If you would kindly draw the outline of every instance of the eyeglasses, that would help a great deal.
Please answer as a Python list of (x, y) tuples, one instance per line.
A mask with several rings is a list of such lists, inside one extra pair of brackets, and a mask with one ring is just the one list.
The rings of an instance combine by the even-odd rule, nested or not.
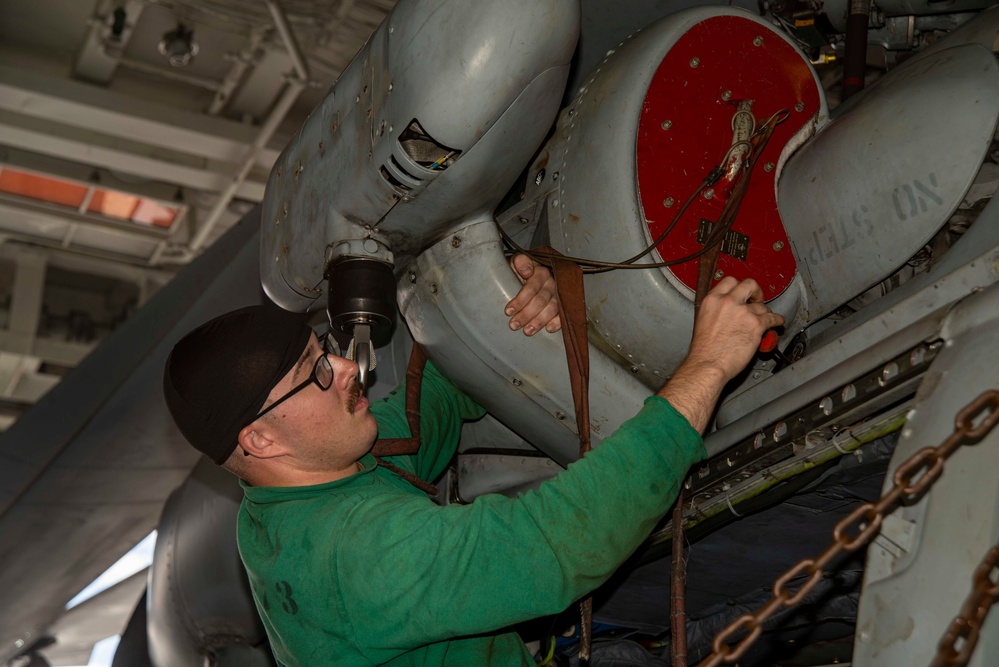
[(333, 334), (331, 326), (324, 334), (319, 337), (319, 341), (321, 346), (326, 353), (338, 356), (342, 356), (341, 349), (339, 343)]
[(274, 409), (279, 405), (314, 382), (321, 390), (325, 391), (329, 389), (333, 382), (334, 376), (332, 367), (328, 357), (328, 353), (323, 353), (317, 360), (309, 378), (295, 387), (286, 394), (256, 415), (253, 421), (255, 421)]

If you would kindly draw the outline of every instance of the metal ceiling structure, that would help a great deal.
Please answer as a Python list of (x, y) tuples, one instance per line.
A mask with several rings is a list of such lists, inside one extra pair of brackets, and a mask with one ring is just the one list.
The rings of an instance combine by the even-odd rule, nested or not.
[[(0, 7), (0, 312), (0, 403), (0, 429), (5, 429), (114, 328), (262, 199), (265, 179), (278, 153), (393, 5), (393, 0), (252, 1), (218, 0), (11, 0)], [(135, 213), (139, 205), (172, 211), (168, 224), (151, 224)], [(54, 269), (74, 272), (69, 285), (53, 285)], [(122, 291), (133, 296), (120, 304)]]

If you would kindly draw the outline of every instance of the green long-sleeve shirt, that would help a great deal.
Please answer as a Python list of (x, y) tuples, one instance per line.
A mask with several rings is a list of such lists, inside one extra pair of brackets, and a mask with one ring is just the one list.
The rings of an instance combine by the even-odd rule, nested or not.
[[(640, 412), (588, 455), (539, 488), (512, 499), (497, 495), (480, 497), (471, 504), (442, 507), (365, 455), (361, 472), (329, 484), (286, 488), (246, 486), (238, 521), (238, 542), (255, 600), (279, 665), (534, 665), (516, 633), (492, 633), (520, 621), (560, 611), (607, 579), (644, 539), (675, 498), (679, 483), (690, 464), (704, 456), (700, 437), (664, 399), (649, 398)], [(438, 475), (456, 450), (462, 421), (481, 417), (485, 412), (428, 364), (424, 377), (421, 405), (422, 448), (418, 456), (393, 458), (394, 463), (428, 480)], [(371, 406), (381, 437), (408, 437), (402, 390)]]

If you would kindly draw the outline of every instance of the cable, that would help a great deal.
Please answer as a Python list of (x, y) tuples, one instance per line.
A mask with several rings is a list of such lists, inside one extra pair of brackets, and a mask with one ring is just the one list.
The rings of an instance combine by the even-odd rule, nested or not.
[(736, 129), (736, 119), (741, 115), (748, 115), (750, 119), (751, 125), (750, 136), (754, 136), (756, 129), (755, 118), (749, 110), (750, 109), (739, 108), (732, 118), (730, 124), (731, 129), (734, 133)]
[(547, 653), (543, 659), (538, 665), (541, 666), (547, 665), (552, 662), (554, 656), (556, 644), (556, 638), (551, 635), (549, 648)]
[(766, 130), (770, 123), (774, 121), (774, 127), (783, 122), (790, 116), (790, 111), (788, 108), (784, 108), (777, 111), (762, 124), (759, 127), (756, 131), (756, 134), (760, 134)]
[(636, 261), (650, 252), (654, 249), (669, 235), (688, 208), (700, 193), (718, 179), (713, 177), (718, 168), (714, 168), (705, 178), (697, 189), (692, 194), (681, 207), (665, 230), (649, 245), (632, 257), (621, 262), (623, 264), (632, 264)]
[[(666, 261), (639, 264), (633, 263), (659, 245), (672, 230), (688, 207), (704, 188), (716, 181), (724, 171), (722, 166), (715, 167), (687, 200), (664, 232), (652, 243), (635, 256), (620, 262), (611, 262), (571, 256), (557, 255), (543, 251), (524, 249), (511, 238), (501, 226), (497, 227), (504, 242), (516, 252), (527, 255), (536, 262), (550, 267), (553, 259), (558, 258), (567, 259), (581, 266), (585, 273), (597, 273), (617, 269), (636, 269), (663, 268), (687, 262), (702, 256), (722, 241), (734, 222), (735, 212), (744, 196), (749, 174), (775, 128), (789, 116), (788, 109), (780, 109), (756, 128), (751, 138), (763, 137), (754, 149), (750, 141), (750, 155), (746, 160), (746, 167), (737, 183), (732, 195), (722, 211), (721, 220), (727, 220), (727, 224), (715, 226), (703, 248), (686, 256)], [(735, 148), (744, 142), (733, 143), (726, 155), (726, 159)]]

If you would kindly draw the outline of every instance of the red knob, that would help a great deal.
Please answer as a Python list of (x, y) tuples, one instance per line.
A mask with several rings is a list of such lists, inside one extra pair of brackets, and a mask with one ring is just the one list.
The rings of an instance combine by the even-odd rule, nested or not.
[(779, 337), (776, 331), (772, 329), (766, 331), (762, 338), (759, 348), (760, 353), (769, 353), (776, 349), (779, 341)]

